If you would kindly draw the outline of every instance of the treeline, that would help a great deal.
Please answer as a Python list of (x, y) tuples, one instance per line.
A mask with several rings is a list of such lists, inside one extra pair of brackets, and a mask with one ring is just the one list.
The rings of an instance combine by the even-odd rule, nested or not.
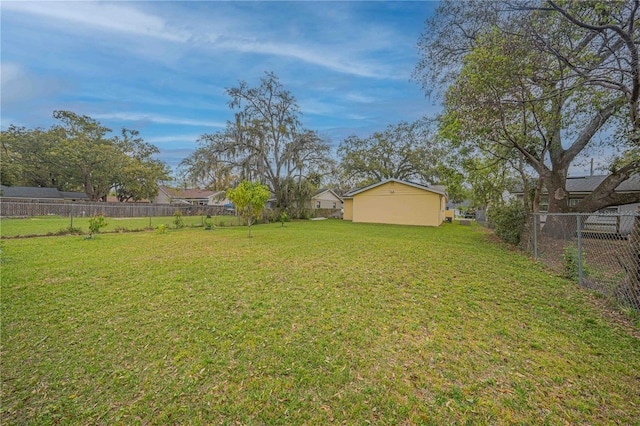
[(426, 184), (446, 184), (447, 170), (443, 163), (445, 151), (434, 142), (433, 121), (421, 120), (415, 123), (403, 122), (391, 125), (385, 130), (366, 137), (350, 136), (339, 144), (336, 158), (329, 141), (316, 132), (301, 126), (302, 114), (293, 95), (284, 87), (273, 73), (266, 73), (257, 87), (251, 87), (242, 80), (238, 86), (225, 91), (230, 98), (229, 104), (233, 112), (233, 119), (228, 121), (226, 129), (216, 133), (203, 135), (198, 139), (199, 146), (194, 153), (182, 161), (179, 167), (180, 177), (191, 185), (203, 188), (223, 190), (242, 180), (257, 181), (267, 186), (274, 195), (276, 208), (287, 211), (294, 216), (306, 208), (315, 190), (322, 186), (328, 186), (340, 192), (387, 178), (404, 179)]
[(0, 179), (3, 185), (16, 186), (54, 187), (62, 191), (84, 191), (91, 201), (104, 201), (113, 190), (120, 201), (135, 201), (152, 198), (158, 194), (159, 182), (171, 179), (169, 167), (154, 157), (159, 151), (157, 147), (143, 141), (136, 130), (122, 129), (120, 135), (108, 137), (111, 131), (92, 118), (67, 111), (55, 111), (53, 117), (60, 122), (48, 129), (28, 129), (11, 125), (8, 129), (1, 132)]

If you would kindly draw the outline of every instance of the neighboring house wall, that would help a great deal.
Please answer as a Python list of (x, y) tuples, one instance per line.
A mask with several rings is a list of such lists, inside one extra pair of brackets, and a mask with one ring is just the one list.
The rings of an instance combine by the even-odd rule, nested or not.
[(444, 213), (446, 205), (445, 195), (397, 182), (389, 182), (354, 195), (352, 203), (352, 222), (383, 223), (428, 226), (439, 226), (444, 220)]
[(175, 189), (164, 186), (160, 186), (158, 195), (153, 199), (153, 203), (158, 204), (181, 204), (185, 205), (187, 204), (204, 206), (205, 205), (217, 205), (215, 204), (210, 204), (212, 195), (216, 194), (219, 192), (196, 189)]
[(313, 196), (311, 199), (311, 208), (316, 209), (342, 209), (342, 200), (335, 194), (329, 190), (325, 191)]
[(152, 201), (155, 204), (170, 204), (172, 199), (172, 197), (166, 192), (165, 191), (163, 187), (160, 187), (158, 194)]
[(227, 198), (226, 197), (226, 192), (224, 191), (218, 191), (208, 197), (207, 205), (216, 206), (224, 206), (233, 203)]

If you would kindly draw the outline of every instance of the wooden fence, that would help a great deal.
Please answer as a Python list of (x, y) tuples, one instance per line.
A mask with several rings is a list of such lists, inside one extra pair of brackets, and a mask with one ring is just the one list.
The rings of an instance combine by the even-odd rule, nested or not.
[(219, 206), (171, 205), (132, 203), (114, 203), (76, 202), (49, 200), (22, 200), (10, 199), (3, 197), (0, 201), (0, 217), (24, 217), (43, 216), (88, 217), (101, 214), (107, 217), (147, 217), (172, 216), (177, 210), (186, 216), (200, 216), (208, 215), (215, 216), (228, 214), (232, 215), (236, 214), (233, 210)]

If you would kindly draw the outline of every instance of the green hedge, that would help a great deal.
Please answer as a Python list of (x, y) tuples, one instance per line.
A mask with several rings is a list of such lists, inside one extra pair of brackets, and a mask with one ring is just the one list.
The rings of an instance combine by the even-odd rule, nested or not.
[(504, 241), (517, 246), (520, 242), (522, 233), (525, 227), (527, 218), (527, 213), (521, 203), (517, 202), (513, 202), (507, 205), (491, 208), (488, 213), (488, 218), (490, 223), (494, 229), (494, 232)]

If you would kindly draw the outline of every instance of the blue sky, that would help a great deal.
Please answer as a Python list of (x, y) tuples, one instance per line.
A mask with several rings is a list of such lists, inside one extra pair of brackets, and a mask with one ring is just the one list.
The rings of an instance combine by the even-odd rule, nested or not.
[(412, 121), (426, 115), (435, 115), (440, 108), (434, 100), (426, 98), (418, 83), (411, 81), (411, 73), (418, 59), (416, 44), (426, 19), (438, 5), (434, 2), (215, 2), (211, 1), (101, 2), (15, 2), (2, 0), (1, 11), (1, 128), (13, 124), (30, 128), (51, 126), (53, 110), (69, 110), (90, 116), (116, 131), (123, 127), (139, 130), (144, 139), (161, 149), (160, 158), (174, 167), (195, 148), (199, 135), (220, 131), (232, 116), (224, 90), (242, 80), (255, 87), (266, 71), (273, 71), (296, 98), (303, 114), (303, 125), (326, 136), (335, 147), (350, 134), (364, 136), (401, 120)]

